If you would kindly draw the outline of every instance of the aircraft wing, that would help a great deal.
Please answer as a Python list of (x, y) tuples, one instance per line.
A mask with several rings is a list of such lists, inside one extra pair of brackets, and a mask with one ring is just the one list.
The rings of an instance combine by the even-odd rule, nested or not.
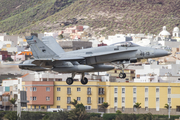
[(83, 57), (74, 57), (70, 58), (44, 58), (38, 59), (34, 59), (35, 61), (37, 60), (40, 61), (38, 60), (45, 61), (50, 61), (48, 60), (53, 61), (69, 61), (82, 60), (86, 58)]
[(118, 51), (105, 52), (98, 53), (92, 54), (87, 54), (87, 56), (85, 56), (85, 58), (94, 57), (107, 55), (111, 54), (124, 53), (128, 52), (137, 51), (137, 49), (132, 49), (130, 50), (124, 50), (120, 51), (116, 50)]

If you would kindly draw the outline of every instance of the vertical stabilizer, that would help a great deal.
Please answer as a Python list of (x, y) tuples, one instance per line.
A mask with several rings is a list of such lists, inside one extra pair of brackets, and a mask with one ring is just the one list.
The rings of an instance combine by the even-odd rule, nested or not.
[(29, 44), (34, 57), (38, 59), (45, 58), (55, 58), (60, 57), (48, 47), (40, 40), (35, 36), (26, 36), (27, 43)]
[(50, 49), (58, 55), (60, 56), (63, 52), (64, 54), (64, 50), (62, 48), (52, 36), (46, 36), (42, 38), (42, 42), (47, 45)]

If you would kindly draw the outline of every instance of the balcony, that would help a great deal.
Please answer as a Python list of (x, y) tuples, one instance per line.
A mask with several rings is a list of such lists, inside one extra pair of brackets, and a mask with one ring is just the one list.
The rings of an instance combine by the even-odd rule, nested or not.
[(72, 101), (67, 101), (67, 104), (70, 104), (71, 102)]
[(67, 94), (70, 95), (71, 95), (71, 91), (68, 91)]
[(105, 91), (99, 91), (99, 93), (97, 94), (101, 95), (105, 95)]
[(91, 91), (87, 91), (87, 95), (91, 95)]

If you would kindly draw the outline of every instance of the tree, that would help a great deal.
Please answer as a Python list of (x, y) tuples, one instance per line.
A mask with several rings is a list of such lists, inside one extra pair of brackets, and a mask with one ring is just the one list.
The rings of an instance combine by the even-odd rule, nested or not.
[(6, 61), (12, 61), (14, 60), (10, 57), (8, 57), (7, 56)]
[(10, 100), (9, 101), (13, 106), (13, 110), (14, 112), (14, 108), (16, 101), (16, 100), (17, 99), (13, 98)]
[(71, 101), (70, 104), (72, 104), (75, 108), (77, 104), (77, 100), (73, 99), (75, 101)]
[(139, 114), (139, 110), (141, 107), (141, 105), (140, 107), (141, 103), (136, 102), (133, 107), (137, 109), (138, 110), (138, 114)]
[(61, 34), (57, 36), (60, 38), (58, 39), (61, 39), (65, 37)]
[(167, 115), (170, 107), (171, 108), (172, 107), (168, 105), (170, 104), (165, 104), (164, 108), (168, 109), (167, 110)]
[(102, 107), (104, 109), (104, 113), (105, 113), (107, 108), (108, 108), (109, 104), (107, 102), (103, 102), (101, 105), (101, 109)]
[(68, 115), (68, 119), (73, 120), (85, 120), (88, 116), (86, 111), (82, 109), (74, 109), (70, 111)]

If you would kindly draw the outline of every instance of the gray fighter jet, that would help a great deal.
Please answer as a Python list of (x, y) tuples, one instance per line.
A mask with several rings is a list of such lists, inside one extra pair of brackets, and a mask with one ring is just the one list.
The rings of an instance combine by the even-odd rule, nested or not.
[[(89, 80), (85, 77), (84, 73), (87, 72), (93, 72), (106, 71), (114, 69), (114, 67), (109, 65), (106, 65), (103, 63), (118, 62), (121, 64), (127, 63), (134, 63), (141, 59), (148, 58), (152, 58), (166, 56), (171, 54), (171, 53), (165, 50), (148, 47), (143, 47), (135, 44), (131, 42), (121, 42), (108, 46), (104, 46), (93, 48), (84, 49), (67, 52), (64, 52), (64, 51), (56, 41), (52, 37), (48, 37), (41, 41), (37, 37), (33, 36), (27, 36), (26, 39), (28, 44), (29, 44), (34, 57), (34, 59), (28, 60), (25, 61), (20, 64), (19, 63), (19, 68), (28, 70), (39, 71), (43, 71), (52, 70), (61, 73), (72, 73), (72, 77), (68, 78), (67, 78), (66, 82), (69, 86), (73, 83), (73, 79), (76, 73), (81, 73), (82, 75), (81, 83), (83, 84), (87, 84)], [(121, 78), (125, 78), (126, 74), (123, 72), (119, 74), (120, 79)]]

